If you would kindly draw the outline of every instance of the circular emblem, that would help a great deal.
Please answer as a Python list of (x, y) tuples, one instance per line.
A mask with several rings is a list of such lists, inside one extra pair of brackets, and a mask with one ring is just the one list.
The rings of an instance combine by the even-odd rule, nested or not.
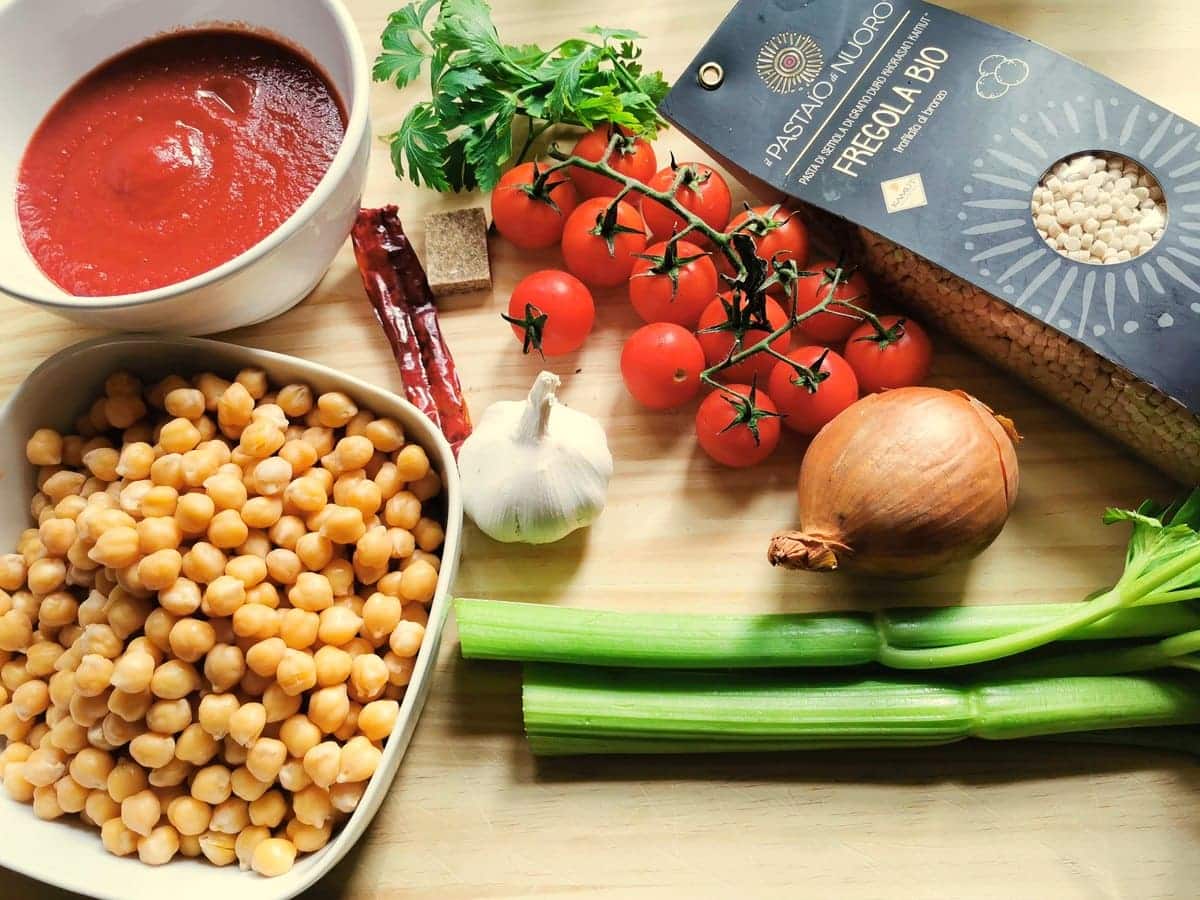
[(823, 54), (817, 42), (810, 35), (794, 32), (783, 32), (772, 37), (761, 46), (756, 59), (756, 70), (766, 86), (776, 93), (785, 94), (796, 91), (801, 85), (811, 84), (819, 74), (823, 66)]

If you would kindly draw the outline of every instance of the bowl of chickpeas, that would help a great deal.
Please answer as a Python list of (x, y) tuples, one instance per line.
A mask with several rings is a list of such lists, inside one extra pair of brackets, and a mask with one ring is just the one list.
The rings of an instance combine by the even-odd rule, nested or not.
[(333, 867), (364, 832), (394, 778), (428, 692), (458, 558), (462, 513), (454, 458), (444, 438), (418, 410), (392, 393), (304, 360), (209, 340), (115, 335), (68, 347), (38, 368), (0, 410), (0, 788), (0, 864), (60, 887), (99, 897), (292, 897)]

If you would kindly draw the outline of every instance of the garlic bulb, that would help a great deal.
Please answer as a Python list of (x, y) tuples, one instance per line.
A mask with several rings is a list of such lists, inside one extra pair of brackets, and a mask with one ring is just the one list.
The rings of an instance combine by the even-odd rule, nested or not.
[(614, 467), (603, 429), (594, 418), (559, 404), (555, 395), (561, 380), (551, 372), (540, 372), (526, 400), (497, 402), (488, 407), (472, 435), (462, 445), (458, 459), (465, 511), (483, 532), (497, 541), (539, 544), (557, 541), (576, 529), (590, 525), (603, 509), (608, 482)]

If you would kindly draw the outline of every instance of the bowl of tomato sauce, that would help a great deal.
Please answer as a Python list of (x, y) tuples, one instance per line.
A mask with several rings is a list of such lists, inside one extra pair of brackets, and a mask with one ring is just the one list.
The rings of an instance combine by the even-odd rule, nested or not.
[(204, 335), (279, 316), (316, 287), (344, 243), (360, 204), (370, 144), (367, 105), (370, 74), (356, 26), (339, 0), (92, 0), (14, 0), (0, 4), (0, 83), (8, 84), (0, 117), (0, 292), (92, 327)]

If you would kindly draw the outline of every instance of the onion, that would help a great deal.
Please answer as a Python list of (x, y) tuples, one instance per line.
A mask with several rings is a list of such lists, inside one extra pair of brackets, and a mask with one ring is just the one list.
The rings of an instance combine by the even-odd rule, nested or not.
[(772, 537), (767, 557), (774, 566), (817, 571), (843, 569), (880, 576), (912, 577), (931, 574), (952, 562), (977, 556), (1001, 532), (1018, 492), (1018, 467), (1014, 445), (1019, 439), (1011, 421), (995, 414), (985, 405), (965, 392), (923, 387), (909, 387), (867, 396), (846, 409), (817, 434), (804, 457), (799, 476), (799, 513), (802, 531), (782, 531)]

